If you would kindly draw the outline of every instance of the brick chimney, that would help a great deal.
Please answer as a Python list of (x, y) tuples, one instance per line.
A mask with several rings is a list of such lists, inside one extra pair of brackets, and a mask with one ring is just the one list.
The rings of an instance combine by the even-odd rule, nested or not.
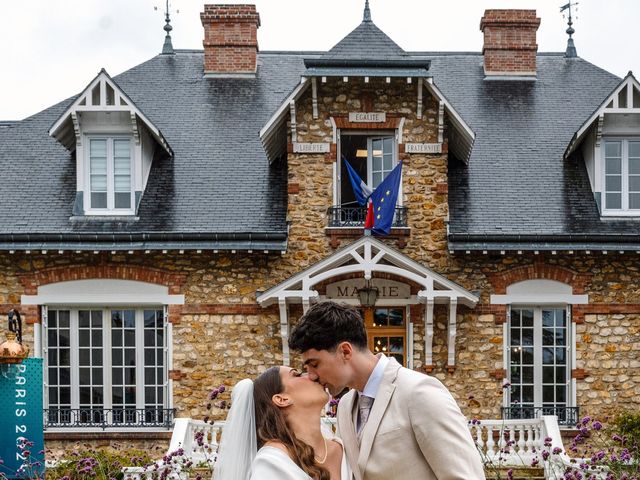
[(257, 68), (257, 55), (258, 51), (257, 30), (260, 25), (260, 18), (255, 5), (237, 4), (230, 4), (226, 5), (204, 5), (204, 12), (200, 14), (205, 34), (203, 43), (204, 49), (204, 69), (205, 77), (255, 77)]
[(536, 10), (485, 10), (485, 14), (481, 20), (480, 29), (484, 35), (483, 53), (484, 57), (484, 69), (486, 77), (536, 77), (536, 56), (537, 50), (536, 33), (540, 23), (540, 18), (536, 18)]

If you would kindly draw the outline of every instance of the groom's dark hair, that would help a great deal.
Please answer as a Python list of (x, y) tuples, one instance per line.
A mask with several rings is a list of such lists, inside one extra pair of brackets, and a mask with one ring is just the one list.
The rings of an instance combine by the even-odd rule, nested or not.
[(301, 352), (311, 349), (333, 351), (342, 342), (348, 342), (358, 349), (363, 350), (367, 348), (367, 336), (363, 320), (358, 310), (350, 306), (329, 301), (315, 304), (303, 315), (291, 333), (288, 344), (291, 349)]

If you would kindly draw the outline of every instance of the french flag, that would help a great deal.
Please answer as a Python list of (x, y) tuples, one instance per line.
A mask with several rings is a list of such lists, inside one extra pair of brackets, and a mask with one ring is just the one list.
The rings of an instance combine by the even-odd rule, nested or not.
[(355, 170), (350, 164), (344, 156), (342, 156), (342, 159), (345, 164), (346, 165), (349, 177), (356, 199), (361, 206), (365, 206), (368, 202), (369, 198), (373, 192), (373, 189), (368, 186), (359, 176)]
[(354, 194), (355, 194), (357, 202), (362, 206), (367, 205), (367, 211), (364, 228), (368, 230), (372, 229), (374, 225), (374, 220), (373, 205), (370, 198), (374, 190), (366, 184), (360, 177), (344, 156), (343, 155), (342, 159), (346, 166), (347, 170)]

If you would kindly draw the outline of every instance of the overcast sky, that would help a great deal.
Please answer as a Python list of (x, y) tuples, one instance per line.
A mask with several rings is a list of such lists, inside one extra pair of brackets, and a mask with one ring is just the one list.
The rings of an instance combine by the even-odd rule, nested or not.
[[(80, 92), (102, 67), (114, 76), (158, 54), (161, 50), (164, 38), (163, 21), (164, 0), (2, 0), (1, 4), (0, 49), (3, 67), (0, 71), (0, 120), (22, 119)], [(567, 40), (566, 25), (559, 8), (566, 0), (371, 0), (372, 20), (406, 51), (481, 51), (483, 40), (478, 25), (486, 8), (534, 8), (542, 20), (538, 33), (539, 51), (565, 51)], [(328, 50), (361, 22), (364, 0), (254, 0), (262, 19), (258, 33), (260, 50)], [(574, 37), (579, 56), (619, 76), (624, 76), (631, 69), (640, 75), (640, 0), (579, 0)], [(205, 2), (201, 0), (173, 0), (171, 9), (180, 11), (172, 15), (174, 49), (202, 49), (203, 31), (199, 16)], [(241, 0), (219, 0), (206, 3), (241, 3)]]

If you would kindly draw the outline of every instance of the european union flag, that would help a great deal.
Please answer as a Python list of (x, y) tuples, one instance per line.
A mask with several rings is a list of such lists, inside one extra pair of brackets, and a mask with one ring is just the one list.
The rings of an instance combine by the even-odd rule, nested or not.
[(370, 197), (372, 203), (373, 215), (373, 227), (372, 232), (377, 235), (389, 235), (395, 212), (395, 208), (400, 186), (402, 170), (402, 162), (400, 162), (378, 186)]

